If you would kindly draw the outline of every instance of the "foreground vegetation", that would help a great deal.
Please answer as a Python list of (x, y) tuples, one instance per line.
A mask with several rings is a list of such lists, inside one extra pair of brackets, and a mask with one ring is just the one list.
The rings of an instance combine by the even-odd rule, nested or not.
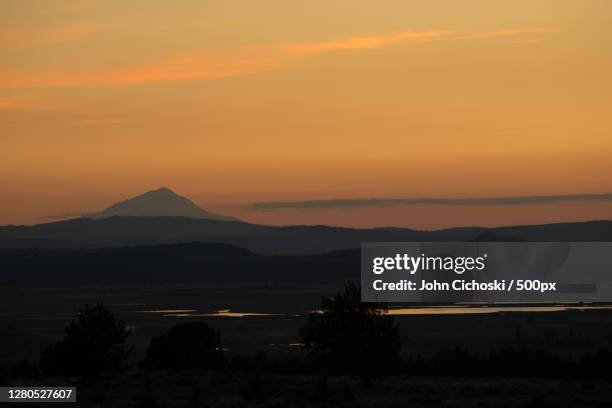
[(299, 334), (304, 344), (302, 351), (291, 356), (271, 357), (263, 353), (225, 356), (222, 333), (200, 320), (175, 325), (166, 332), (151, 338), (144, 358), (134, 365), (127, 363), (132, 349), (125, 344), (132, 330), (102, 303), (81, 309), (76, 319), (66, 325), (64, 337), (43, 350), (38, 366), (27, 363), (0, 366), (0, 383), (15, 385), (78, 385), (79, 405), (88, 406), (182, 407), (259, 405), (264, 406), (304, 406), (325, 404), (332, 406), (436, 406), (471, 406), (477, 403), (481, 406), (607, 406), (612, 399), (612, 353), (605, 347), (576, 356), (561, 356), (546, 350), (522, 346), (496, 348), (485, 353), (472, 351), (459, 347), (445, 348), (425, 357), (417, 353), (401, 354), (402, 342), (393, 318), (383, 312), (386, 305), (360, 303), (358, 286), (349, 284), (344, 291), (331, 297), (324, 297), (318, 310), (312, 313)]
[[(485, 408), (524, 407), (608, 407), (612, 397), (612, 383), (607, 381), (562, 380), (554, 379), (505, 379), (434, 377), (423, 378), (397, 375), (375, 380), (370, 388), (364, 387), (360, 379), (350, 376), (294, 375), (264, 374), (224, 369), (211, 371), (191, 370), (151, 371), (132, 371), (119, 374), (103, 375), (94, 383), (76, 383), (78, 403), (69, 406), (90, 407), (162, 408), (167, 407), (195, 408), (238, 407), (254, 406), (263, 407), (420, 407), (481, 407)], [(46, 384), (68, 385), (70, 378), (52, 378), (44, 380)], [(41, 384), (36, 381), (20, 381), (21, 384)]]

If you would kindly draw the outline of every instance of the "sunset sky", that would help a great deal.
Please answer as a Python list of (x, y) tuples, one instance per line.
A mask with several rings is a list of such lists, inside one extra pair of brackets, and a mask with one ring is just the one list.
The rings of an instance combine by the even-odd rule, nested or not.
[[(612, 218), (612, 197), (585, 200), (561, 200), (550, 203), (428, 204), (334, 205), (338, 199), (437, 198), (481, 198), (612, 193), (612, 3), (608, 0), (507, 0), (288, 1), (284, 0), (234, 1), (4, 0), (0, 8), (0, 224), (46, 223), (56, 216), (94, 211), (147, 190), (167, 186), (206, 208), (254, 222), (274, 224), (328, 224), (352, 226), (405, 226), (423, 228), (469, 225), (499, 225)], [(329, 200), (330, 205), (294, 205), (305, 200)], [(271, 206), (252, 204), (270, 202), (288, 203)]]

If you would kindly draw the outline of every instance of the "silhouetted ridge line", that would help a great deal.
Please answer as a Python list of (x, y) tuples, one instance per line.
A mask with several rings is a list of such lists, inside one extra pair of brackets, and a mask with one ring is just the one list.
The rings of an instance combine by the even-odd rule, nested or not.
[(194, 283), (261, 282), (279, 284), (286, 283), (343, 281), (350, 278), (354, 279), (359, 271), (360, 254), (358, 250), (307, 256), (264, 256), (230, 244), (214, 242), (191, 242), (178, 244), (88, 249), (0, 249), (0, 256), (3, 261), (3, 271), (0, 275), (0, 285), (68, 285), (93, 284)]
[(76, 219), (29, 226), (10, 226), (0, 227), (0, 248), (81, 248), (133, 246), (187, 242), (222, 242), (232, 244), (262, 254), (318, 254), (342, 249), (360, 248), (362, 242), (447, 242), (486, 241), (581, 242), (603, 242), (612, 241), (612, 221), (602, 221), (488, 228), (476, 227), (455, 228), (432, 231), (420, 231), (402, 228), (384, 228), (360, 229), (323, 226), (295, 226), (279, 227), (251, 224), (238, 221), (227, 221), (181, 217), (113, 217), (98, 219)]

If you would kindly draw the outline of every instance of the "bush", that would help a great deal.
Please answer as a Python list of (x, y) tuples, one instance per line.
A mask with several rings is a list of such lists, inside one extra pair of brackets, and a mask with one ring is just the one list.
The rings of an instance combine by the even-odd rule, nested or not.
[(319, 311), (310, 314), (308, 325), (300, 330), (300, 335), (307, 348), (312, 349), (314, 359), (331, 371), (336, 372), (359, 375), (366, 378), (373, 374), (385, 374), (398, 365), (400, 358), (401, 341), (392, 317), (386, 314), (386, 306), (381, 304), (361, 302), (359, 286), (351, 283), (346, 286), (344, 292), (336, 294), (333, 298), (323, 297)]
[(223, 358), (220, 333), (203, 322), (192, 322), (173, 326), (167, 333), (160, 336), (153, 337), (147, 351), (147, 359), (143, 362), (142, 367), (152, 369), (169, 369), (174, 368), (191, 369), (214, 368), (220, 367), (223, 363)]
[(74, 375), (84, 377), (94, 377), (103, 372), (119, 371), (125, 368), (124, 363), (131, 349), (126, 346), (125, 342), (130, 333), (127, 329), (124, 322), (115, 320), (114, 314), (100, 302), (94, 307), (85, 306), (79, 313), (77, 319), (66, 325), (64, 338), (60, 341), (47, 347), (41, 354), (40, 366), (43, 372), (48, 375)]

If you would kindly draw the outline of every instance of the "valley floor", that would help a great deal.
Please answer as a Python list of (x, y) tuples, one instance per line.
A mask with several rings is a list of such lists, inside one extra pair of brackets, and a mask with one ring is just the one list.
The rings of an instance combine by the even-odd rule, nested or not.
[[(608, 407), (612, 404), (612, 381), (585, 381), (563, 380), (419, 378), (399, 376), (375, 379), (369, 389), (358, 378), (285, 375), (259, 375), (229, 371), (181, 371), (147, 372), (134, 371), (118, 375), (103, 377), (97, 384), (77, 385), (77, 404), (65, 404), (72, 407), (218, 407), (305, 407), (318, 406), (341, 407), (508, 407)], [(55, 379), (44, 384), (68, 385), (67, 379)], [(62, 404), (51, 404), (56, 407)]]

